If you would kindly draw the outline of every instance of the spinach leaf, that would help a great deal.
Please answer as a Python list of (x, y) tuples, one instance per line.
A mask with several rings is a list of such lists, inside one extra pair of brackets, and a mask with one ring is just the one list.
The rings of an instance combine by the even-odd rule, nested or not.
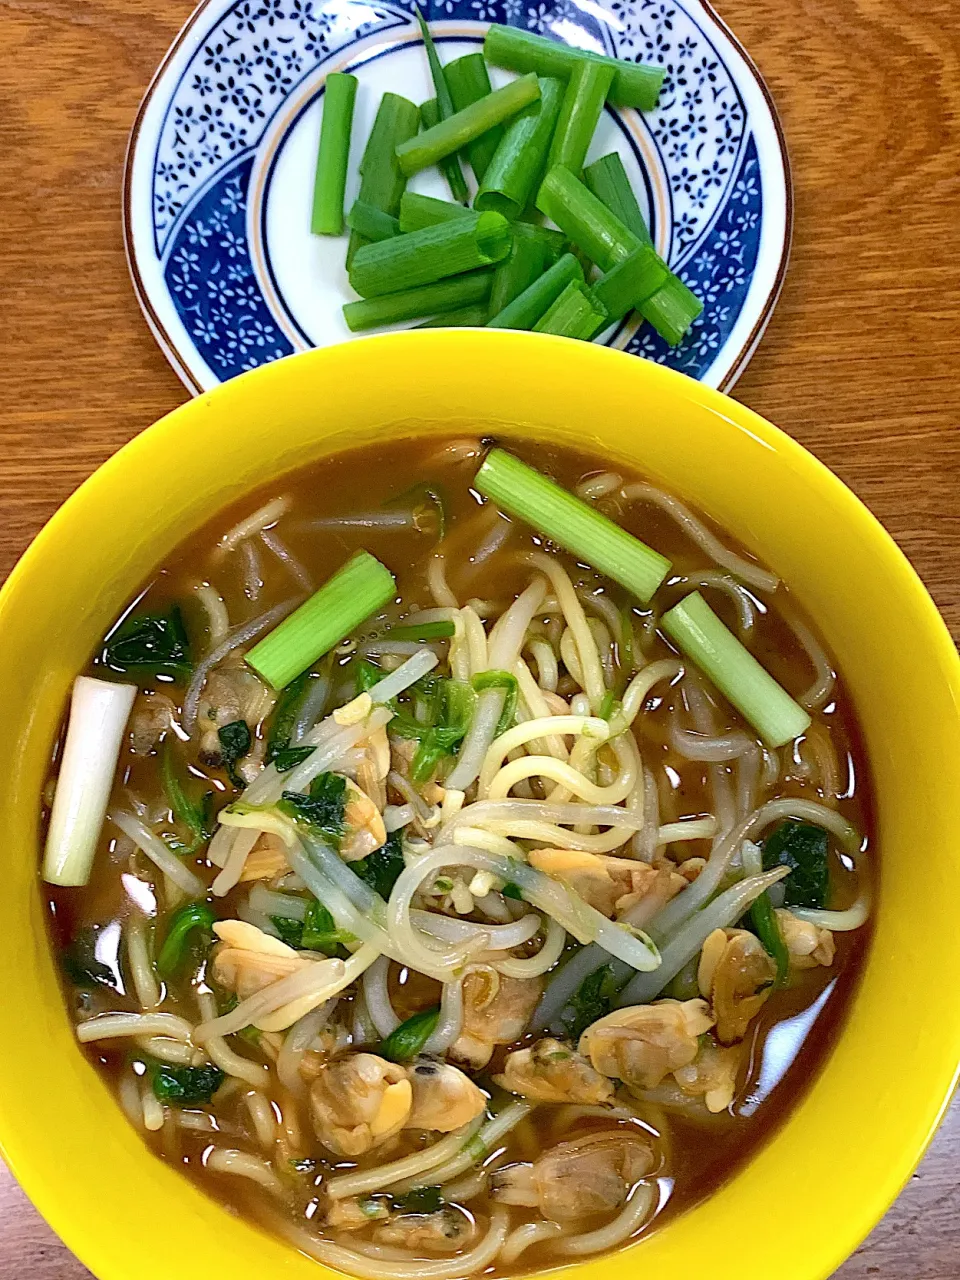
[(360, 658), (355, 662), (354, 669), (355, 688), (358, 695), (369, 690), (383, 678), (385, 673), (368, 659)]
[(420, 741), (411, 766), (410, 778), (418, 786), (430, 780), (441, 760), (458, 749), (469, 727), (476, 704), (476, 695), (470, 684), (461, 681), (428, 676), (414, 685), (412, 692), (418, 716), (411, 716), (406, 709), (398, 708), (390, 729), (400, 736)]
[(191, 838), (190, 843), (184, 846), (172, 840), (168, 841), (176, 853), (194, 854), (213, 834), (212, 806), (213, 792), (207, 792), (197, 804), (189, 798), (178, 772), (172, 740), (168, 736), (161, 753), (161, 781), (175, 820), (189, 831)]
[(523, 895), (519, 886), (513, 882), (508, 882), (503, 885), (502, 893), (504, 897), (519, 901), (523, 901)]
[(398, 830), (391, 833), (383, 846), (365, 858), (350, 864), (352, 871), (386, 900), (390, 894), (405, 865), (402, 849), (402, 831)]
[(173, 605), (167, 614), (153, 613), (134, 614), (124, 620), (105, 641), (100, 654), (101, 663), (117, 673), (167, 674), (180, 681), (189, 676), (192, 669), (189, 640), (179, 605)]
[(312, 672), (308, 671), (298, 676), (288, 685), (281, 692), (271, 717), (265, 757), (267, 764), (274, 763), (280, 752), (288, 748), (295, 723), (310, 681), (316, 678)]
[(750, 910), (750, 922), (755, 933), (767, 952), (775, 961), (777, 970), (776, 985), (781, 986), (786, 980), (789, 970), (789, 954), (773, 907), (768, 893), (764, 892), (753, 903)]
[(278, 772), (283, 773), (291, 770), (311, 755), (316, 748), (308, 745), (281, 748), (274, 755), (273, 762)]
[(328, 955), (342, 954), (342, 944), (353, 941), (353, 935), (338, 929), (330, 912), (318, 900), (312, 900), (307, 907), (305, 919), (301, 921), (282, 916), (272, 916), (271, 919), (284, 943), (298, 950), (320, 951)]
[(216, 917), (212, 909), (204, 902), (193, 902), (185, 905), (177, 910), (171, 919), (164, 942), (157, 959), (157, 970), (161, 978), (168, 980), (175, 976), (183, 962), (189, 940), (198, 935), (202, 944), (209, 945), (213, 939), (213, 927)]
[(333, 917), (327, 908), (317, 900), (312, 900), (308, 906), (305, 919), (303, 923), (301, 944), (303, 949), (320, 951), (330, 955), (338, 953), (341, 949), (342, 944), (353, 941), (353, 936), (347, 932), (338, 929)]
[(198, 1067), (181, 1066), (165, 1063), (156, 1063), (151, 1070), (153, 1092), (160, 1102), (188, 1106), (208, 1101), (224, 1081), (224, 1072), (219, 1068), (210, 1064)]
[(102, 985), (116, 991), (116, 979), (110, 967), (96, 958), (96, 945), (101, 926), (88, 926), (79, 930), (73, 940), (62, 952), (60, 958), (61, 966), (66, 976), (73, 986), (83, 990), (90, 990)]
[(304, 926), (302, 921), (288, 917), (280, 916), (271, 916), (270, 918), (278, 933), (282, 942), (297, 950), (302, 949), (302, 938)]
[(331, 773), (322, 773), (312, 780), (308, 794), (284, 791), (277, 807), (294, 820), (309, 825), (337, 846), (344, 832), (344, 817), (346, 794), (346, 781), (343, 776)]
[(439, 1019), (439, 1005), (430, 1009), (416, 1013), (402, 1023), (381, 1042), (378, 1051), (379, 1055), (389, 1061), (398, 1063), (408, 1061), (416, 1057), (432, 1034)]
[(826, 831), (817, 826), (788, 819), (779, 825), (764, 839), (762, 846), (762, 861), (765, 872), (780, 866), (790, 867), (790, 873), (785, 879), (785, 905), (816, 909), (823, 909), (828, 895), (829, 879), (828, 855), (829, 841)]
[(246, 785), (236, 771), (236, 765), (250, 750), (252, 741), (250, 729), (246, 721), (241, 719), (220, 727), (218, 733), (223, 764), (233, 785), (241, 789)]
[(441, 1186), (426, 1186), (413, 1189), (405, 1194), (397, 1197), (392, 1197), (392, 1206), (395, 1211), (411, 1213), (426, 1214), (435, 1212), (442, 1208), (444, 1204)]
[(571, 1038), (576, 1041), (587, 1027), (610, 1012), (612, 1001), (617, 992), (612, 964), (604, 964), (585, 978), (561, 1014), (561, 1020), (566, 1027)]

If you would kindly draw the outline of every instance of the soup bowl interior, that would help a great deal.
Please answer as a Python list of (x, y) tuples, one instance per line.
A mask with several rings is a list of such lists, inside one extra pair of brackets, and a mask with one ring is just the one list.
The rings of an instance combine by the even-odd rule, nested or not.
[(6, 839), (5, 884), (0, 899), (0, 1018), (9, 1038), (0, 1062), (0, 1141), (6, 1159), (41, 1212), (100, 1280), (198, 1280), (217, 1269), (237, 1280), (317, 1277), (319, 1265), (236, 1218), (148, 1152), (96, 1072), (77, 1048), (48, 945), (37, 878), (38, 800), (69, 686), (113, 618), (162, 559), (220, 509), (271, 478), (333, 452), (398, 435), (496, 434), (567, 444), (634, 467), (714, 518), (788, 581), (836, 656), (859, 718), (873, 779), (880, 872), (872, 942), (849, 1018), (817, 1078), (764, 1149), (714, 1196), (623, 1253), (581, 1264), (592, 1280), (613, 1280), (627, 1264), (667, 1280), (699, 1274), (708, 1250), (712, 1280), (817, 1280), (830, 1274), (886, 1209), (917, 1162), (953, 1091), (960, 1054), (960, 1006), (940, 994), (960, 970), (960, 939), (955, 920), (960, 874), (955, 835), (960, 809), (960, 665), (948, 634), (912, 568), (874, 519), (841, 483), (798, 445), (742, 406), (678, 374), (589, 344), (501, 331), (434, 331), (377, 338), (296, 357), (239, 378), (183, 406), (120, 451), (77, 492), (38, 537), (0, 594), (0, 780)]

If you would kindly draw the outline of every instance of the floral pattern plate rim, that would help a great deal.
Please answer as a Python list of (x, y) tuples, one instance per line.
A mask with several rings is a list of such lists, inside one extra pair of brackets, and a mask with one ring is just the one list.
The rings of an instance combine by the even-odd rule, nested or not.
[[(147, 91), (131, 133), (124, 179), (124, 237), (133, 283), (146, 319), (173, 368), (192, 392), (203, 391), (240, 372), (309, 347), (350, 339), (339, 309), (352, 296), (343, 268), (343, 240), (309, 236), (308, 209), (325, 76), (332, 70), (351, 70), (362, 81), (353, 133), (355, 153), (368, 129), (379, 93), (388, 88), (419, 101), (431, 94), (410, 0), (202, 0), (168, 52)], [(620, 324), (602, 337), (608, 344), (669, 365), (727, 391), (749, 361), (776, 304), (785, 274), (792, 228), (792, 189), (784, 136), (769, 92), (747, 53), (705, 0), (436, 0), (424, 6), (445, 61), (479, 47), (489, 21), (507, 22), (589, 49), (666, 67), (661, 103), (653, 113), (607, 109), (590, 154), (618, 149), (638, 191), (658, 250), (705, 301), (704, 313), (679, 348), (670, 348), (646, 325)], [(413, 185), (442, 196), (437, 177)]]

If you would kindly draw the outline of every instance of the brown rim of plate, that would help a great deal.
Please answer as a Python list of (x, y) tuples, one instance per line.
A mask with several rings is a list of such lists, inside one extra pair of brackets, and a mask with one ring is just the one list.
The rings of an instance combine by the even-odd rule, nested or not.
[[(134, 252), (132, 228), (132, 177), (133, 157), (143, 119), (160, 79), (212, 0), (200, 0), (155, 70), (139, 106), (128, 140), (125, 157), (122, 190), (122, 231), (125, 254), (136, 297), (148, 325), (163, 353), (179, 378), (193, 394), (201, 394), (204, 390), (190, 371), (160, 320), (146, 292)], [(791, 167), (782, 124), (772, 95), (756, 64), (743, 45), (708, 0), (698, 0), (708, 17), (723, 33), (743, 60), (761, 90), (772, 119), (784, 173), (785, 221), (783, 244), (775, 279), (756, 322), (718, 386), (719, 391), (728, 391), (741, 375), (769, 322), (783, 287), (792, 243), (794, 212), (794, 196)]]

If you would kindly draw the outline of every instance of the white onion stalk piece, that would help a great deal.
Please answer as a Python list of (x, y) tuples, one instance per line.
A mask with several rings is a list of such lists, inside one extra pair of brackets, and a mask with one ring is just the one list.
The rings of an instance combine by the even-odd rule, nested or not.
[(46, 842), (43, 875), (48, 883), (75, 887), (85, 885), (89, 880), (117, 767), (124, 730), (137, 693), (136, 685), (113, 683), (81, 675), (75, 680), (72, 693), (68, 728)]

